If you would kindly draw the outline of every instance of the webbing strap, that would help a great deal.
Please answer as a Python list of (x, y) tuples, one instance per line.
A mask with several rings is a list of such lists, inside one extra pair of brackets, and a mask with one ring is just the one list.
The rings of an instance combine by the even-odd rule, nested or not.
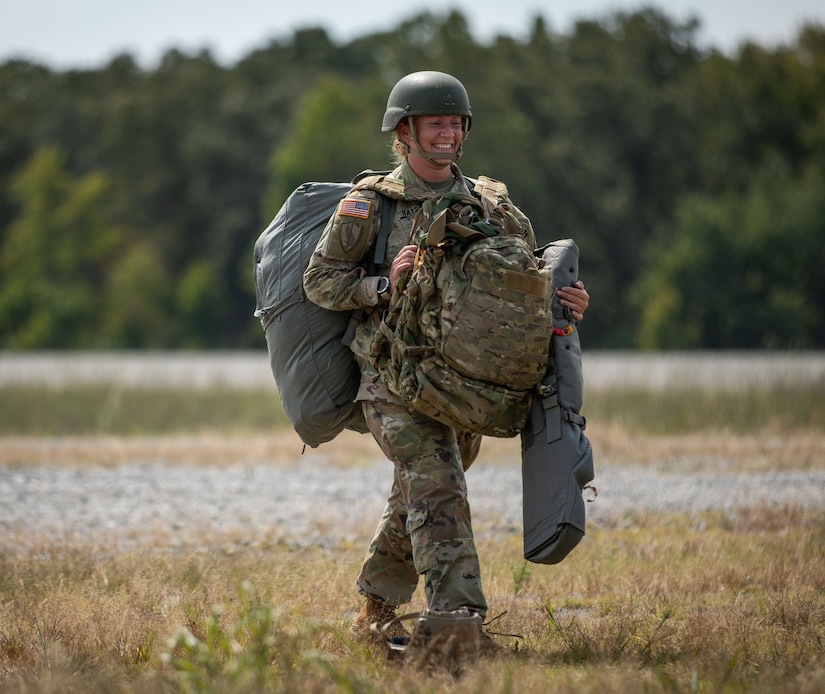
[(586, 427), (586, 418), (579, 414), (574, 412), (567, 408), (562, 408), (562, 415), (564, 419), (578, 425), (583, 429), (587, 428)]
[(356, 309), (358, 310), (353, 310), (346, 331), (341, 339), (342, 344), (349, 346), (354, 338), (358, 325), (363, 321), (365, 314), (365, 309)]
[[(384, 262), (388, 240), (394, 219), (397, 204), (397, 200), (378, 193), (379, 229), (376, 238), (374, 255), (369, 267), (370, 274), (375, 274), (376, 268)], [(367, 312), (363, 309), (357, 309), (352, 312), (346, 331), (341, 340), (342, 344), (349, 345), (354, 338), (357, 327), (364, 319)]]
[[(540, 399), (541, 409), (532, 408), (534, 432), (544, 431), (546, 443), (551, 443), (561, 438), (561, 421), (564, 420), (580, 426), (583, 431), (586, 427), (586, 418), (559, 403), (558, 396), (558, 386), (555, 363), (551, 348), (548, 368), (546, 373), (536, 397)], [(543, 419), (536, 420), (537, 415)]]
[(373, 263), (375, 267), (381, 265), (385, 259), (388, 240), (394, 219), (397, 203), (396, 198), (391, 198), (379, 193), (379, 206), (380, 224), (377, 236)]

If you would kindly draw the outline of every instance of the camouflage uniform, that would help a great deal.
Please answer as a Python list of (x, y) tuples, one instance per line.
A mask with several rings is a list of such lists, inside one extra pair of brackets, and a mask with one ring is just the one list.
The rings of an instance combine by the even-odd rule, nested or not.
[[(459, 432), (413, 410), (389, 390), (367, 359), (370, 341), (380, 321), (381, 309), (387, 308), (376, 291), (380, 275), (388, 276), (392, 260), (409, 241), (413, 218), (423, 205), (430, 205), (436, 196), (405, 162), (388, 177), (401, 184), (397, 209), (387, 245), (386, 262), (376, 269), (377, 276), (370, 276), (362, 265), (371, 252), (379, 223), (375, 190), (353, 191), (328, 223), (306, 271), (303, 284), (311, 301), (331, 310), (368, 309), (369, 316), (358, 329), (351, 345), (361, 367), (362, 379), (358, 394), (370, 431), (395, 468), (392, 488), (383, 514), (356, 583), (358, 591), (366, 597), (395, 606), (409, 602), (417, 586), (419, 573), (423, 575), (428, 607), (435, 610), (453, 610), (465, 607), (485, 617), (487, 606), (481, 586), (479, 562), (474, 542), (464, 473), (478, 454), (481, 437), (469, 432)], [(456, 165), (453, 190), (470, 193)], [(529, 221), (523, 217), (531, 246), (536, 244)]]

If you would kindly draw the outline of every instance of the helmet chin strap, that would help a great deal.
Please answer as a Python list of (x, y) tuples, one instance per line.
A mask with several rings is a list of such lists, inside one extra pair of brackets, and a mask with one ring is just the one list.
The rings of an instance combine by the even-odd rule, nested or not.
[[(415, 129), (413, 118), (409, 117), (407, 121), (410, 131), (410, 149), (418, 156), (431, 161), (447, 161), (450, 163), (457, 161), (463, 154), (463, 141), (467, 136), (467, 132), (466, 128), (462, 128), (463, 137), (461, 142), (455, 153), (451, 153), (427, 152), (420, 148)], [(466, 122), (463, 116), (461, 121)]]

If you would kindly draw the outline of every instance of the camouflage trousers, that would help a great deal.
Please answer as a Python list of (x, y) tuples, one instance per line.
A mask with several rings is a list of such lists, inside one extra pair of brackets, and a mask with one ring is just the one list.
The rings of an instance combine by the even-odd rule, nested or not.
[(481, 436), (459, 432), (397, 403), (363, 401), (362, 406), (371, 433), (394, 466), (393, 482), (389, 498), (356, 583), (357, 589), (362, 595), (397, 606), (410, 601), (418, 583), (418, 576), (423, 574), (425, 595), (429, 609), (443, 611), (465, 607), (485, 617), (487, 608), (481, 585), (480, 567), (474, 541), (464, 473), (478, 454)]

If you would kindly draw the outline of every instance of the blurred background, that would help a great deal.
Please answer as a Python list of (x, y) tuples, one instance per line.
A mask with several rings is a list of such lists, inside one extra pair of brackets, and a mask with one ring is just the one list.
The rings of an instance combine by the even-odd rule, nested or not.
[(435, 69), (455, 74), (469, 90), (475, 121), (460, 167), (469, 176), (484, 174), (506, 181), (515, 202), (530, 216), (541, 242), (572, 236), (581, 248), (581, 272), (593, 300), (580, 332), (585, 350), (822, 350), (825, 341), (825, 9), (803, 4), (664, 2), (649, 6), (580, 2), (539, 10), (535, 4), (490, 2), (418, 3), (416, 12), (372, 3), (320, 3), (292, 9), (243, 0), (222, 8), (186, 3), (41, 2), (5, 2), (0, 10), (0, 350), (263, 350), (266, 345), (253, 308), (252, 245), (294, 187), (306, 180), (347, 180), (364, 168), (386, 169), (389, 151), (380, 124), (388, 92), (399, 77), (414, 70)]

